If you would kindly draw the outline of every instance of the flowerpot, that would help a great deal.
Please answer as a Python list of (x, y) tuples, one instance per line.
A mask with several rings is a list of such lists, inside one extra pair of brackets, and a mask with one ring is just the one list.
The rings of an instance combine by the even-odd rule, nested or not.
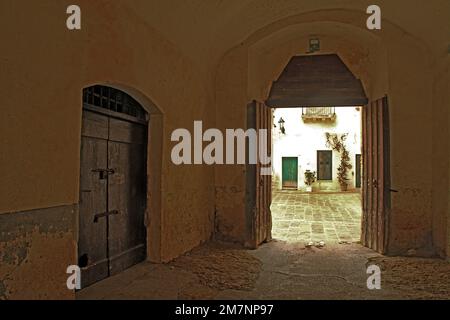
[(306, 192), (312, 192), (312, 186), (306, 186)]
[(348, 189), (348, 185), (346, 184), (344, 185), (340, 185), (341, 191), (347, 191)]

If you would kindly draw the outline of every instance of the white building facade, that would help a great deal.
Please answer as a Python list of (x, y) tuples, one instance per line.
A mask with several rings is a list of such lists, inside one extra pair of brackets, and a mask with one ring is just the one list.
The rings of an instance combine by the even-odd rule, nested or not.
[(275, 189), (294, 189), (306, 191), (305, 176), (305, 171), (309, 170), (316, 173), (317, 180), (312, 186), (312, 192), (336, 192), (342, 190), (337, 178), (338, 170), (341, 160), (341, 154), (327, 146), (326, 133), (341, 135), (348, 134), (344, 145), (349, 152), (350, 162), (352, 166), (347, 175), (348, 190), (360, 189), (362, 141), (361, 121), (362, 107), (324, 107), (322, 108), (291, 108), (275, 109), (274, 114), (273, 143), (273, 180)]

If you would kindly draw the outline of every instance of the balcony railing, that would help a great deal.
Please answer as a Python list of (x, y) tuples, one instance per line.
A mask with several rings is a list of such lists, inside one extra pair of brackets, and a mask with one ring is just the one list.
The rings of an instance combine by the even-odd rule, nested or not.
[(336, 118), (335, 107), (303, 107), (302, 110), (302, 118), (304, 122), (323, 121), (331, 122), (335, 121)]

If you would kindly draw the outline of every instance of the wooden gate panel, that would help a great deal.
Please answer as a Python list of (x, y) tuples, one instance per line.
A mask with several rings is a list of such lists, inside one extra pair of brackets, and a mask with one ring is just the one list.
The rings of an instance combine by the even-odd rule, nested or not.
[[(262, 197), (261, 193), (263, 182), (263, 178), (260, 174), (261, 170), (261, 163), (257, 160), (256, 169), (256, 178), (255, 176), (256, 181), (255, 186), (256, 184), (256, 205), (254, 221), (255, 226), (254, 227), (255, 232), (254, 239), (254, 247), (256, 248), (262, 241), (263, 236), (261, 233), (261, 218), (263, 214), (263, 210)], [(258, 103), (256, 103), (256, 133), (258, 134), (259, 130), (261, 127), (261, 109)], [(257, 159), (259, 159), (259, 144), (257, 150)]]
[(372, 214), (371, 212), (372, 220), (372, 238), (371, 246), (374, 250), (378, 250), (378, 234), (379, 236), (378, 226), (378, 169), (380, 161), (379, 156), (378, 125), (378, 100), (372, 103), (371, 109), (372, 115), (371, 113), (372, 141), (372, 177), (371, 181), (372, 199)]
[(107, 117), (97, 114), (89, 112), (83, 112), (81, 151), (80, 184), (79, 228), (80, 232), (78, 247), (79, 264), (82, 271), (82, 288), (107, 277), (108, 273), (107, 244), (107, 233), (106, 222), (103, 220), (96, 220), (95, 216), (100, 213), (105, 213), (107, 210), (107, 177), (103, 175), (99, 169), (103, 169), (107, 167), (107, 140), (108, 121)]
[(368, 150), (367, 152), (368, 144), (368, 125), (367, 121), (368, 111), (368, 106), (365, 106), (362, 110), (362, 173), (362, 178), (361, 191), (362, 197), (361, 201), (362, 205), (361, 238), (361, 242), (364, 246), (368, 246), (368, 181)]
[[(267, 176), (267, 181), (265, 185), (268, 191), (268, 196), (266, 205), (267, 211), (266, 215), (267, 219), (266, 227), (267, 233), (266, 241), (272, 241), (272, 216), (271, 212), (272, 196), (272, 174)], [(266, 124), (268, 128), (268, 142), (267, 140), (268, 148), (268, 154), (271, 160), (270, 166), (272, 171), (273, 160), (272, 145), (272, 128), (274, 127), (273, 120), (274, 122), (273, 114), (273, 110), (266, 106), (266, 110), (268, 114), (268, 119)]]
[(142, 160), (146, 158), (146, 127), (132, 123), (111, 118), (110, 125), (110, 140), (108, 144), (108, 168), (114, 172), (109, 179), (109, 185), (108, 204), (109, 210), (116, 213), (109, 216), (109, 242), (110, 274), (114, 275), (145, 259), (146, 249), (146, 236), (144, 222), (146, 203), (146, 163)]
[[(272, 185), (271, 170), (271, 165), (262, 165), (258, 160), (256, 165), (248, 164), (246, 167), (247, 180), (246, 178), (246, 209), (248, 229), (248, 233), (247, 247), (256, 248), (262, 243), (271, 240), (271, 213), (270, 208), (272, 197), (271, 189)], [(259, 129), (266, 129), (267, 136), (265, 140), (266, 144), (266, 149), (267, 155), (271, 157), (271, 132), (273, 119), (272, 118), (272, 110), (262, 103), (254, 102), (248, 106), (247, 118), (247, 127), (255, 129), (259, 136)], [(269, 172), (267, 175), (261, 174), (263, 168), (268, 168)], [(260, 158), (260, 149), (258, 145), (257, 152), (259, 160)]]
[(356, 154), (355, 159), (356, 168), (355, 179), (355, 187), (357, 188), (361, 188), (361, 166), (362, 168), (361, 156), (360, 154)]
[(389, 113), (387, 96), (382, 99), (378, 100), (378, 124), (379, 130), (378, 134), (379, 148), (378, 155), (379, 160), (378, 199), (378, 251), (384, 254), (386, 252), (388, 244), (388, 233), (390, 206), (391, 185), (390, 180), (390, 146), (389, 123)]
[(375, 250), (381, 253), (385, 253), (388, 244), (387, 240), (390, 204), (390, 177), (389, 154), (389, 122), (387, 97), (374, 101), (365, 107), (363, 114), (363, 184), (362, 182), (363, 193), (362, 243), (366, 246)]
[(367, 155), (367, 170), (366, 191), (367, 189), (366, 197), (367, 223), (367, 227), (368, 231), (366, 235), (367, 237), (367, 246), (372, 248), (373, 239), (373, 189), (372, 185), (373, 173), (373, 139), (372, 116), (373, 114), (372, 109), (372, 105), (368, 103), (367, 108), (367, 115), (366, 119), (367, 123), (367, 149), (366, 147)]
[[(257, 232), (256, 237), (256, 246), (271, 239), (271, 213), (270, 209), (271, 201), (271, 189), (272, 185), (271, 172), (271, 164), (262, 164), (258, 161), (256, 173), (257, 187), (257, 201), (258, 205), (257, 209), (256, 228)], [(258, 159), (263, 156), (265, 152), (268, 157), (271, 157), (271, 137), (270, 133), (272, 129), (272, 123), (273, 121), (271, 109), (267, 107), (264, 103), (256, 102), (257, 131), (259, 135), (260, 130), (266, 130), (266, 137), (262, 140), (263, 137), (259, 136), (258, 151)], [(268, 169), (270, 172), (263, 173), (263, 169)], [(264, 150), (261, 148), (264, 144)]]

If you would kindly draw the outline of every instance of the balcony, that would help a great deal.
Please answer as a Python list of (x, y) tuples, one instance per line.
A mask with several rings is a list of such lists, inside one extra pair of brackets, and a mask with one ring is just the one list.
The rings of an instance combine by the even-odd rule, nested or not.
[(305, 123), (310, 122), (335, 122), (336, 118), (335, 107), (303, 107), (302, 110), (302, 118)]

